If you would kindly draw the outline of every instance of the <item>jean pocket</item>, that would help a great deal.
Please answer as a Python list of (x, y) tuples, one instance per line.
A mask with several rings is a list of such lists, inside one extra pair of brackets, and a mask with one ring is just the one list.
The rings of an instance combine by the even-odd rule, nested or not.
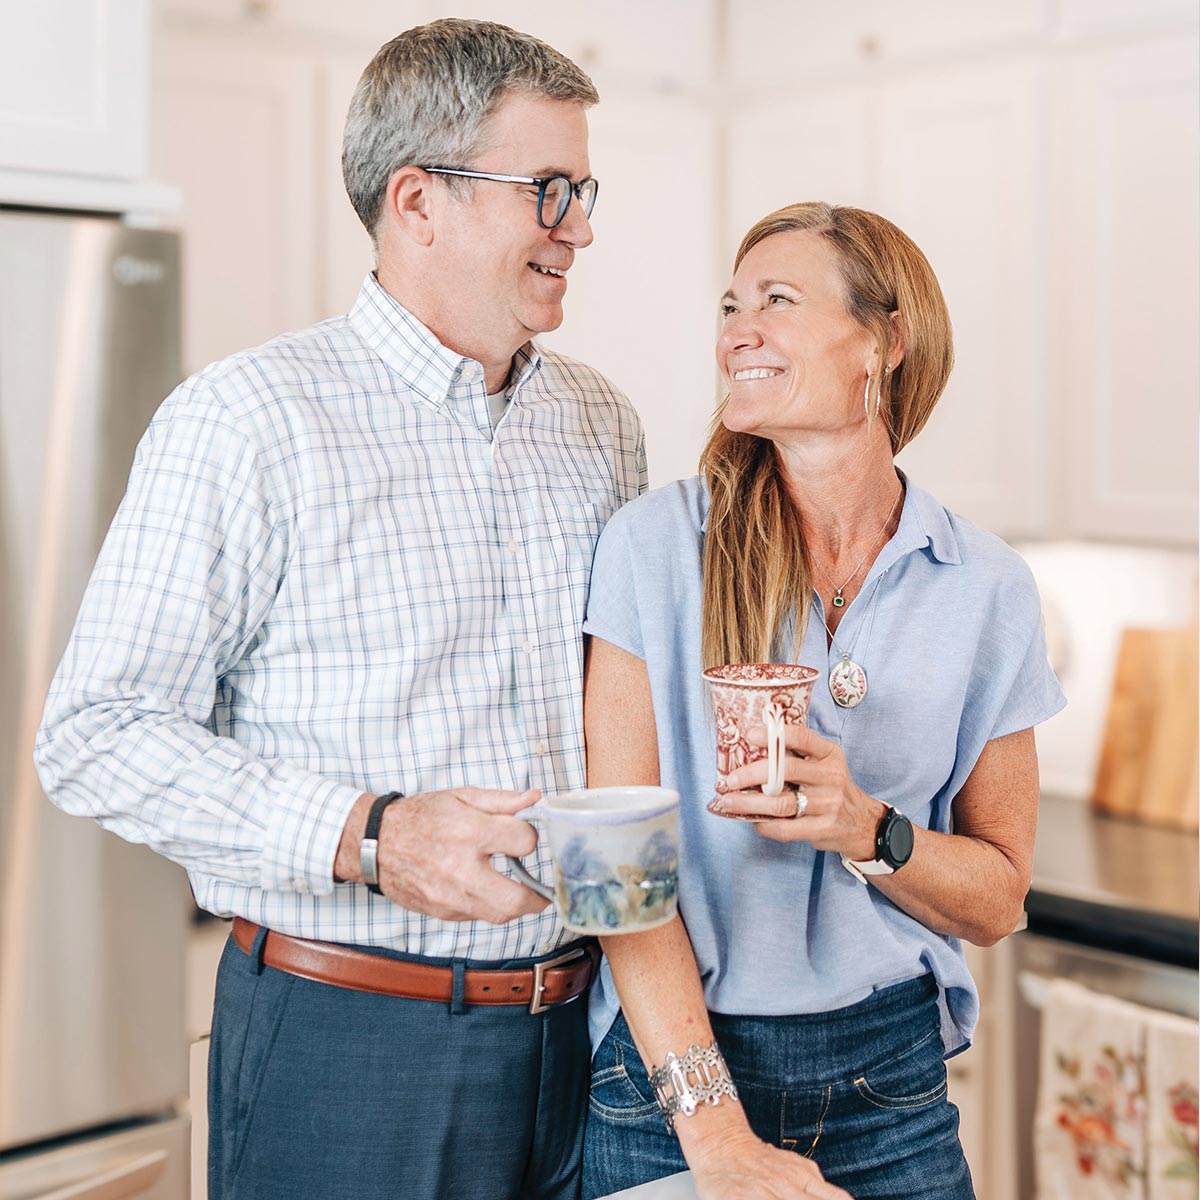
[(589, 1108), (592, 1114), (609, 1121), (626, 1122), (644, 1120), (652, 1116), (657, 1119), (660, 1111), (636, 1049), (617, 1038), (610, 1030), (593, 1059), (589, 1101)]
[(945, 1096), (947, 1089), (947, 1076), (939, 1030), (935, 1029), (907, 1050), (855, 1077), (852, 1084), (862, 1098), (875, 1107), (891, 1109), (915, 1109), (934, 1104)]

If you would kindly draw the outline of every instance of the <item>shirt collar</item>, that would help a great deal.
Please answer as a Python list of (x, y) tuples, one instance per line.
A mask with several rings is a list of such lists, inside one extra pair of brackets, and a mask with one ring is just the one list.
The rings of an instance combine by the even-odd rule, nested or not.
[[(384, 289), (372, 272), (367, 275), (349, 315), (350, 324), (362, 339), (403, 382), (426, 401), (439, 407), (458, 394), (470, 391), (473, 385), (483, 386), (483, 368), (478, 362), (444, 346), (431, 331)], [(512, 385), (513, 395), (541, 366), (543, 359), (531, 341), (518, 350), (514, 358)]]
[[(887, 569), (907, 553), (928, 547), (936, 560), (949, 565), (961, 565), (962, 561), (956, 537), (945, 509), (928, 493), (911, 482), (905, 473), (897, 468), (899, 474), (906, 484), (906, 494), (897, 531), (879, 556), (875, 574)], [(705, 485), (701, 497), (701, 533), (707, 532), (710, 504), (709, 492)]]
[(881, 560), (880, 565), (885, 568), (909, 551), (928, 547), (935, 560), (948, 565), (961, 565), (962, 561), (958, 541), (945, 508), (930, 494), (911, 482), (904, 472), (897, 470), (906, 485), (906, 496), (899, 526), (887, 550), (896, 550), (894, 555), (884, 554), (891, 562)]

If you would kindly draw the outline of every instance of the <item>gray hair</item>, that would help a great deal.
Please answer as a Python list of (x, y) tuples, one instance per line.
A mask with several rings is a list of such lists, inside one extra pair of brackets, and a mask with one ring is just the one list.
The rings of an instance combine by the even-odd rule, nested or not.
[[(407, 30), (380, 48), (359, 79), (348, 113), (344, 133), (342, 162), (345, 185), (354, 209), (373, 238), (390, 176), (405, 165), (467, 167), (485, 144), (487, 120), (510, 91), (523, 91), (589, 106), (598, 102), (599, 95), (589, 76), (568, 58), (536, 38), (492, 22), (446, 18)], [(470, 180), (445, 178), (463, 194), (470, 186)]]

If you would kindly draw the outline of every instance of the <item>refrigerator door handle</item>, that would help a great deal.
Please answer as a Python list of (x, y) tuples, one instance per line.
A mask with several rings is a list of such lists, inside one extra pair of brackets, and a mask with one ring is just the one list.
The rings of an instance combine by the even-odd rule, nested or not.
[(169, 1154), (163, 1148), (127, 1160), (78, 1182), (37, 1195), (31, 1200), (128, 1200), (145, 1194), (162, 1176)]

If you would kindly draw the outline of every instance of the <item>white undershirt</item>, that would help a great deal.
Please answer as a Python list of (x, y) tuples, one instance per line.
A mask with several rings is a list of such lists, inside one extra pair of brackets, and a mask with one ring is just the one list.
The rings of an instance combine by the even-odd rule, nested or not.
[(509, 389), (507, 383), (500, 392), (488, 394), (487, 399), (493, 431), (495, 430), (506, 409), (509, 398)]

